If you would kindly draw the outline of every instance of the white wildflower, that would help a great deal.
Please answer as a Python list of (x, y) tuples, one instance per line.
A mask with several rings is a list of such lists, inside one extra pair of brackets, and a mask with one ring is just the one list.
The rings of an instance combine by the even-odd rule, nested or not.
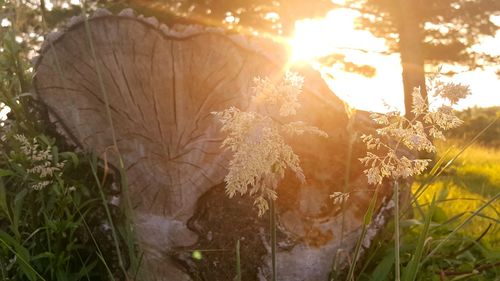
[(455, 105), (460, 100), (466, 98), (469, 94), (470, 96), (470, 90), (469, 86), (464, 85), (450, 82), (449, 83), (445, 83), (441, 82), (439, 85), (438, 89), (434, 91), (434, 96), (444, 98), (442, 99), (447, 99), (450, 103), (451, 105)]
[(380, 168), (378, 166), (374, 166), (364, 171), (367, 176), (369, 185), (370, 184), (378, 184), (382, 182), (382, 176), (380, 172)]
[(42, 189), (48, 186), (51, 182), (52, 181), (40, 181), (35, 184), (31, 185), (31, 187), (33, 190), (37, 190), (37, 191)]
[(297, 121), (295, 122), (291, 122), (282, 126), (282, 131), (288, 135), (301, 135), (305, 133), (308, 133), (316, 135), (323, 137), (328, 137), (328, 135), (323, 131), (316, 127), (312, 126), (310, 126), (301, 121)]
[[(299, 158), (293, 151), (292, 147), (285, 142), (283, 135), (300, 135), (306, 133), (310, 133), (326, 137), (327, 134), (315, 127), (309, 126), (301, 122), (292, 122), (285, 124), (281, 124), (269, 117), (255, 112), (245, 112), (233, 107), (220, 112), (213, 112), (214, 116), (222, 123), (221, 131), (228, 133), (221, 146), (234, 153), (229, 165), (229, 171), (225, 178), (227, 196), (232, 197), (237, 193), (241, 195), (249, 194), (255, 198), (254, 204), (258, 207), (260, 217), (269, 207), (268, 201), (277, 199), (276, 189), (280, 180), (284, 177), (286, 170), (291, 170), (301, 182), (306, 181), (301, 168)], [(268, 78), (256, 78), (252, 90), (254, 94), (252, 100), (258, 105), (266, 102), (265, 106), (276, 107), (282, 117), (294, 115), (299, 106), (298, 97), (301, 92), (303, 78), (295, 74), (287, 72), (283, 80), (276, 85)]]
[[(359, 160), (368, 168), (364, 171), (370, 184), (380, 184), (384, 178), (391, 178), (395, 180), (420, 174), (427, 168), (431, 160), (427, 159), (410, 159), (405, 156), (399, 155), (399, 150), (403, 144), (408, 150), (435, 152), (435, 147), (430, 138), (437, 138), (444, 139), (443, 131), (459, 126), (463, 122), (453, 114), (452, 106), (460, 100), (470, 94), (469, 88), (460, 84), (444, 83), (437, 79), (437, 75), (433, 75), (428, 82), (427, 92), (433, 96), (448, 100), (449, 104), (444, 104), (435, 109), (431, 109), (422, 95), (420, 88), (415, 88), (412, 94), (413, 99), (412, 112), (415, 116), (413, 120), (409, 120), (395, 111), (385, 114), (372, 113), (371, 118), (382, 127), (376, 130), (379, 137), (375, 137), (371, 135), (365, 135), (361, 137), (368, 149), (367, 155)], [(380, 156), (373, 152), (382, 148), (385, 153)]]
[(279, 106), (279, 115), (284, 116), (296, 115), (296, 111), (300, 106), (298, 99), (302, 91), (303, 78), (295, 73), (286, 71), (284, 78), (279, 83), (275, 84), (268, 78), (262, 78), (258, 77), (254, 79), (254, 87), (252, 87), (253, 101), (258, 104), (258, 103), (274, 106)]
[(412, 113), (416, 115), (419, 115), (424, 114), (427, 109), (427, 103), (423, 97), (421, 93), (421, 91), (420, 87), (415, 87), (412, 93)]
[(444, 135), (441, 131), (434, 127), (432, 127), (429, 129), (429, 133), (433, 138), (438, 139), (440, 139), (445, 140), (445, 136)]
[(453, 110), (450, 106), (443, 105), (436, 110), (435, 111), (431, 111), (425, 114), (424, 117), (425, 122), (429, 124), (433, 124), (437, 128), (444, 130), (455, 128), (459, 126), (464, 122), (454, 115)]
[(26, 172), (32, 176), (35, 183), (31, 185), (31, 188), (35, 190), (40, 190), (50, 185), (56, 176), (60, 176), (65, 165), (65, 161), (54, 163), (52, 153), (52, 147), (48, 144), (44, 150), (36, 138), (30, 141), (23, 135), (17, 133), (14, 138), (20, 145), (20, 151), (26, 158), (28, 163), (27, 165)]

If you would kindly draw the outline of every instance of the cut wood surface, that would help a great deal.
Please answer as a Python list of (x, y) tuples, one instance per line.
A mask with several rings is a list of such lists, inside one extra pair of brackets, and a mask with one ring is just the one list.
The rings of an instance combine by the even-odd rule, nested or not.
[[(217, 264), (210, 264), (209, 254), (205, 265), (198, 265), (188, 256), (192, 249), (218, 246), (217, 238), (234, 242), (242, 237), (261, 237), (246, 245), (244, 240), (241, 248), (260, 253), (245, 272), (247, 280), (267, 279), (270, 263), (265, 234), (259, 233), (263, 221), (248, 219), (256, 217), (257, 213), (251, 204), (233, 205), (245, 198), (231, 200), (226, 198), (221, 187), (231, 155), (219, 148), (224, 135), (219, 132), (220, 126), (211, 113), (233, 106), (244, 110), (249, 107), (252, 79), (257, 76), (280, 79), (286, 64), (286, 50), (279, 45), (260, 39), (246, 38), (209, 27), (159, 25), (156, 20), (135, 17), (129, 9), (116, 16), (101, 10), (88, 20), (89, 34), (81, 17), (73, 19), (64, 31), (49, 36), (36, 63), (35, 90), (38, 96), (47, 106), (56, 125), (74, 142), (83, 149), (95, 151), (116, 167), (120, 166), (114, 143), (122, 157), (135, 214), (135, 226), (146, 260), (144, 271), (149, 273), (153, 280), (195, 280), (195, 273), (207, 280), (232, 280), (234, 272), (216, 272), (232, 268), (232, 258)], [(306, 66), (294, 68), (305, 77), (304, 91), (300, 99), (302, 105), (296, 117), (325, 131), (331, 136), (327, 139), (309, 136), (289, 140), (300, 158), (307, 182), (302, 185), (289, 176), (278, 189), (279, 240), (278, 259), (279, 280), (326, 280), (335, 254), (340, 245), (342, 213), (339, 206), (334, 206), (328, 194), (343, 190), (346, 164), (351, 161), (350, 190), (355, 190), (346, 205), (343, 247), (350, 251), (358, 236), (364, 213), (373, 194), (373, 187), (368, 186), (357, 158), (366, 152), (359, 142), (354, 144), (352, 160), (347, 159), (348, 141), (347, 118), (342, 101), (330, 91), (317, 72)], [(366, 244), (385, 220), (381, 214), (371, 228)], [(380, 210), (389, 199), (389, 193), (385, 187), (380, 193)], [(255, 233), (243, 233), (238, 230), (246, 228), (249, 221), (255, 221)], [(239, 208), (238, 214), (229, 213), (215, 205)], [(359, 130), (368, 130), (371, 125), (364, 119), (357, 124)], [(233, 224), (225, 229), (217, 228), (217, 221)], [(88, 34), (96, 51), (93, 55)], [(226, 244), (227, 250), (231, 251), (235, 248)], [(102, 78), (102, 90), (98, 72)]]

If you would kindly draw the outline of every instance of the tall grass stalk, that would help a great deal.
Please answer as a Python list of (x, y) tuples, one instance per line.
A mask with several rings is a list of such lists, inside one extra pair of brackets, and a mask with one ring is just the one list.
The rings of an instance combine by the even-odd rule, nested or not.
[(93, 159), (90, 163), (91, 168), (97, 187), (98, 187), (100, 196), (101, 196), (102, 204), (105, 210), (107, 218), (109, 222), (112, 233), (115, 249), (117, 252), (119, 265), (124, 274), (127, 275), (127, 271), (124, 264), (120, 244), (114, 222), (110, 212), (107, 200), (103, 191), (102, 185), (97, 174), (97, 169), (96, 165), (97, 159)]
[(394, 199), (394, 229), (394, 237), (395, 261), (395, 279), (396, 281), (400, 281), (400, 226), (399, 221), (400, 223), (399, 210), (399, 181), (395, 180), (393, 185), (394, 189), (393, 193)]
[[(90, 160), (90, 164), (95, 181), (98, 187), (104, 209), (105, 209), (106, 215), (111, 228), (115, 248), (117, 252), (119, 265), (124, 274), (127, 275), (127, 272), (125, 268), (119, 242), (115, 226), (105, 197), (99, 180), (97, 174), (97, 168), (94, 163)], [(95, 51), (89, 29), (87, 17), (86, 18), (85, 0), (82, 3), (82, 15), (85, 20), (85, 29), (87, 33), (92, 55), (93, 55), (95, 63), (96, 71), (106, 104), (106, 108), (109, 109), (109, 104), (105, 90), (101, 73), (98, 67)], [(56, 69), (61, 83), (62, 83), (64, 91), (67, 91), (66, 80), (53, 42), (49, 40), (50, 49), (55, 59)], [(98, 251), (97, 255), (106, 268), (111, 279), (114, 280), (113, 275), (101, 251), (99, 246), (85, 220), (83, 219), (89, 233)], [(47, 34), (46, 14), (45, 1), (40, 2), (42, 25), (43, 31)], [(115, 141), (114, 129), (112, 129), (113, 140)], [(110, 117), (109, 113), (107, 117)], [(112, 119), (111, 121), (111, 127), (112, 125)]]
[[(348, 138), (347, 153), (344, 175), (343, 195), (349, 193), (350, 176), (353, 146), (356, 139), (356, 133), (354, 129), (354, 125), (356, 113), (354, 109), (350, 108), (348, 104), (344, 102), (344, 106), (348, 120), (347, 126), (346, 126)], [(338, 268), (338, 262), (339, 262), (341, 253), (344, 252), (344, 240), (345, 218), (346, 200), (342, 200), (341, 205), (341, 210), (342, 214), (340, 234), (339, 248), (335, 254), (332, 263), (332, 265), (330, 281), (334, 280), (337, 274)]]
[(89, 45), (92, 57), (94, 61), (95, 65), (95, 69), (97, 76), (100, 89), (105, 105), (106, 113), (109, 125), (114, 149), (117, 153), (118, 158), (120, 167), (124, 167), (123, 160), (120, 153), (118, 148), (116, 134), (114, 124), (111, 113), (108, 95), (104, 84), (104, 80), (102, 75), (94, 45), (90, 25), (86, 13), (86, 1), (82, 1), (82, 15), (84, 18), (84, 22), (85, 30)]
[[(347, 130), (348, 138), (347, 156), (346, 161), (344, 182), (343, 191), (344, 194), (349, 192), (350, 175), (351, 171), (351, 166), (353, 147), (354, 143), (356, 139), (356, 133), (354, 129), (354, 125), (356, 113), (354, 109), (349, 108), (350, 105), (344, 104), (348, 118)], [(341, 209), (342, 207), (342, 217), (340, 237), (340, 245), (343, 246), (345, 223), (345, 214), (346, 200), (343, 199)]]
[(274, 199), (270, 198), (269, 200), (270, 210), (270, 226), (271, 254), (272, 272), (272, 276), (271, 280), (276, 281), (277, 279), (276, 258), (276, 217), (275, 204)]
[[(119, 165), (118, 169), (119, 169), (122, 191), (122, 196), (125, 200), (125, 204), (124, 208), (125, 214), (125, 227), (124, 234), (129, 251), (129, 256), (131, 263), (131, 269), (136, 272), (139, 270), (140, 260), (136, 258), (135, 243), (135, 237), (132, 226), (133, 224), (133, 215), (128, 189), (128, 184), (123, 159), (118, 146), (117, 141), (114, 124), (112, 118), (108, 95), (104, 85), (104, 81), (98, 62), (90, 27), (86, 13), (86, 1), (82, 1), (82, 15), (84, 18), (85, 29), (91, 53), (95, 63), (95, 68), (98, 79), (99, 85), (105, 104), (106, 113), (112, 138), (113, 146), (118, 158)], [(119, 251), (119, 262), (126, 275), (126, 273), (121, 255), (121, 251)], [(115, 248), (120, 249), (119, 245), (115, 245)]]
[(236, 273), (237, 273), (236, 277), (236, 281), (241, 281), (241, 268), (240, 251), (240, 240), (238, 239), (236, 243)]
[(373, 215), (375, 208), (377, 200), (378, 194), (378, 185), (374, 192), (374, 195), (371, 200), (368, 208), (364, 216), (363, 223), (360, 236), (359, 236), (355, 246), (354, 256), (353, 257), (352, 264), (350, 265), (348, 275), (346, 280), (351, 281), (355, 280), (354, 277), (354, 273), (357, 263), (361, 250), (361, 248), (369, 226), (372, 221)]
[[(84, 226), (93, 242), (96, 248), (97, 252), (96, 254), (101, 261), (105, 267), (107, 272), (109, 275), (111, 280), (115, 280), (112, 272), (104, 257), (103, 253), (98, 243), (85, 218), (85, 215), (81, 213), (80, 209), (78, 207), (72, 197), (71, 196), (71, 201), (75, 207), (76, 210), (78, 214), (82, 217), (82, 221)], [(112, 220), (111, 220), (109, 225), (113, 226)], [(97, 184), (100, 184), (98, 180), (96, 180)]]

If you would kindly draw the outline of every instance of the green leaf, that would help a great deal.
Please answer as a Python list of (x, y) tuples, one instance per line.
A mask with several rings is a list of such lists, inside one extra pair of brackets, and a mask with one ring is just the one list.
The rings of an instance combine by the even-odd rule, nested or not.
[(58, 151), (58, 147), (56, 146), (52, 146), (52, 148), (51, 155), (52, 153), (54, 163), (58, 163), (59, 161), (59, 155), (60, 155)]
[(9, 210), (8, 212), (8, 207), (6, 197), (6, 192), (4, 184), (2, 179), (0, 177), (0, 210), (4, 212), (8, 217), (10, 217)]
[(394, 265), (394, 249), (392, 246), (387, 252), (385, 256), (378, 264), (371, 275), (370, 281), (383, 281), (388, 280), (392, 277), (389, 276)]
[(400, 222), (400, 226), (405, 227), (415, 226), (419, 226), (425, 224), (421, 221), (416, 219), (408, 219)]
[(434, 213), (432, 219), (434, 221), (439, 223), (443, 223), (443, 222), (447, 221), (448, 217), (443, 209), (439, 207), (435, 207)]
[(61, 152), (59, 154), (62, 159), (71, 159), (72, 162), (75, 167), (79, 165), (79, 159), (76, 153), (70, 152)]
[(32, 256), (32, 260), (36, 260), (45, 258), (52, 259), (56, 257), (54, 253), (48, 252), (44, 252), (42, 253), (37, 255), (33, 257)]
[(10, 251), (16, 255), (16, 260), (23, 274), (31, 281), (37, 281), (37, 276), (44, 280), (46, 279), (39, 275), (34, 268), (29, 264), (30, 259), (31, 261), (29, 251), (24, 247), (15, 239), (6, 232), (0, 230), (0, 242), (6, 246)]
[(21, 165), (17, 163), (13, 163), (13, 165), (11, 165), (11, 167), (14, 171), (14, 174), (17, 174), (22, 177), (26, 176), (26, 174), (27, 174), (25, 170)]
[(18, 230), (21, 214), (23, 209), (22, 209), (24, 201), (24, 199), (28, 192), (27, 189), (23, 189), (18, 193), (17, 193), (14, 199), (13, 218), (12, 224), (14, 232), (19, 236), (19, 232)]
[(38, 138), (40, 140), (47, 146), (52, 146), (52, 144), (49, 138), (46, 137), (48, 136), (43, 135), (39, 135)]
[(11, 170), (1, 169), (0, 170), (0, 177), (11, 176), (15, 175), (15, 172)]

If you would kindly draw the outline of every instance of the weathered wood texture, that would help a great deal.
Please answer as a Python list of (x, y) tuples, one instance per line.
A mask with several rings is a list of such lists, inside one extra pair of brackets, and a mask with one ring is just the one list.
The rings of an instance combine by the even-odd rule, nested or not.
[[(97, 60), (92, 54), (84, 23), (78, 18), (74, 19), (64, 32), (50, 36), (36, 65), (35, 90), (39, 97), (48, 107), (57, 125), (81, 147), (105, 155), (112, 165), (119, 166), (118, 159), (112, 149), (114, 135), (126, 169), (135, 215), (136, 230), (145, 254), (147, 268), (154, 280), (192, 280), (189, 274), (198, 271), (182, 250), (218, 245), (216, 240), (225, 235), (237, 239), (230, 230), (244, 229), (248, 220), (234, 216), (256, 217), (251, 205), (241, 208), (248, 211), (232, 215), (220, 210), (214, 216), (233, 224), (225, 230), (216, 230), (216, 224), (201, 222), (208, 212), (217, 212), (215, 207), (203, 207), (219, 203), (200, 200), (202, 196), (222, 183), (230, 155), (219, 149), (223, 136), (211, 112), (235, 106), (241, 109), (248, 109), (250, 88), (254, 76), (281, 77), (286, 63), (284, 49), (272, 43), (226, 34), (222, 31), (198, 26), (165, 26), (152, 19), (136, 18), (128, 11), (113, 16), (101, 11), (88, 21)], [(318, 73), (308, 67), (296, 68), (305, 78), (302, 106), (296, 117), (322, 129), (331, 136), (327, 139), (309, 136), (290, 140), (299, 156), (308, 182), (301, 185), (290, 177), (280, 187), (278, 205), (281, 247), (278, 254), (279, 280), (326, 280), (334, 254), (339, 245), (342, 213), (339, 207), (332, 204), (329, 194), (343, 189), (348, 142), (347, 119), (342, 102), (328, 89)], [(346, 249), (350, 249), (358, 235), (363, 215), (374, 192), (367, 185), (356, 158), (364, 153), (362, 145), (355, 143), (351, 173), (351, 190), (356, 190), (348, 201), (345, 216)], [(242, 240), (242, 248), (255, 246), (254, 252), (264, 253), (253, 262), (246, 280), (264, 278), (269, 272), (269, 255), (264, 243), (247, 245)], [(209, 274), (202, 275), (205, 280), (223, 280), (217, 270), (228, 270), (216, 265), (206, 265)], [(226, 201), (221, 188), (215, 196), (223, 207)], [(254, 233), (246, 233), (245, 237), (260, 237), (258, 227)], [(101, 90), (97, 71), (102, 75), (105, 92)], [(380, 198), (387, 198), (388, 192), (383, 189)], [(232, 280), (231, 272), (225, 272), (228, 280)], [(112, 126), (107, 114), (109, 108)], [(379, 217), (378, 223), (383, 223), (383, 217)]]

